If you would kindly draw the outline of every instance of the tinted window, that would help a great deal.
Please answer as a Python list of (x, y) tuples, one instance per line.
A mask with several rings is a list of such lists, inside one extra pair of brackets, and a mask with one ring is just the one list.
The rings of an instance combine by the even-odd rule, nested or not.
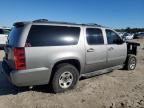
[(11, 45), (15, 45), (18, 41), (22, 32), (23, 28), (24, 27), (14, 27), (10, 33), (8, 37), (8, 44)]
[(87, 28), (86, 31), (87, 37), (87, 41), (89, 45), (95, 45), (100, 44), (104, 44), (104, 41), (101, 29), (93, 28)]
[(71, 27), (57, 26), (53, 26), (39, 25), (36, 25), (32, 26), (29, 34), (27, 40), (27, 44), (30, 44), (32, 46), (49, 46), (66, 45), (74, 45), (78, 43), (80, 32), (80, 28), (78, 27)]
[(116, 40), (120, 40), (121, 38), (117, 35), (119, 34), (117, 34), (111, 30), (106, 30), (106, 32), (108, 44), (115, 44), (114, 41)]

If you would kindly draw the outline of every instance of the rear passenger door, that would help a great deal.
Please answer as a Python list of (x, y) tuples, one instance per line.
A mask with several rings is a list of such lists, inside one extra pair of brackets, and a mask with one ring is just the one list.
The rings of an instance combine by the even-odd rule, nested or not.
[(122, 65), (125, 61), (127, 54), (127, 47), (126, 43), (123, 43), (119, 44), (114, 41), (117, 40), (121, 40), (120, 36), (115, 32), (109, 29), (104, 30), (106, 31), (107, 43), (107, 67), (111, 67), (119, 65)]
[(90, 72), (102, 69), (104, 69), (106, 64), (106, 45), (104, 44), (105, 42), (104, 43), (103, 31), (99, 28), (86, 28), (86, 69), (85, 67), (86, 72)]

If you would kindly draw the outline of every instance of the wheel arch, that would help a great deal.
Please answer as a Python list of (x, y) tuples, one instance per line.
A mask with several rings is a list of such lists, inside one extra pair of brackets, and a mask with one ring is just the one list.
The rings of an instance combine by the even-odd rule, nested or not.
[(80, 74), (81, 70), (81, 65), (80, 60), (74, 58), (72, 59), (64, 59), (56, 61), (52, 66), (51, 70), (52, 74), (55, 70), (55, 67), (60, 64), (65, 63), (71, 64), (72, 65), (76, 67)]
[(76, 59), (72, 58), (74, 59), (65, 59), (59, 60), (54, 63), (51, 68), (51, 73), (49, 83), (51, 82), (53, 78), (56, 71), (56, 66), (58, 66), (60, 64), (64, 63), (68, 63), (75, 66), (76, 68), (76, 70), (77, 68), (80, 75), (82, 68), (81, 70), (82, 67), (80, 61), (81, 60)]

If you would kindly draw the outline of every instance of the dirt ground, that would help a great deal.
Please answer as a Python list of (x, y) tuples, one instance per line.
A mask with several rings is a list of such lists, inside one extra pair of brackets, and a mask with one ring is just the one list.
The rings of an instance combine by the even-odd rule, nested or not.
[[(60, 94), (52, 94), (47, 87), (48, 86), (39, 86), (35, 88), (32, 90), (21, 88), (17, 88), (11, 85), (2, 74), (1, 72), (0, 75), (0, 108), (144, 108), (144, 39), (142, 40), (134, 40), (141, 43), (141, 45), (139, 48), (138, 54), (137, 59), (138, 57), (138, 63), (136, 69), (137, 70), (132, 71), (116, 70), (110, 73), (83, 80), (79, 81), (78, 85), (77, 85), (76, 89)], [(0, 52), (0, 57), (2, 61), (3, 53), (3, 52)]]

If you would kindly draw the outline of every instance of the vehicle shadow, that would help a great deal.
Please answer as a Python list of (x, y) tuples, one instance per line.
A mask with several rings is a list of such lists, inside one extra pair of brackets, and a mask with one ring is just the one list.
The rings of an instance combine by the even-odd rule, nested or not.
[[(2, 61), (0, 61), (0, 96), (14, 94), (12, 95), (17, 95), (19, 93), (26, 92), (27, 91), (31, 91), (29, 90), (37, 92), (49, 93), (53, 93), (52, 94), (54, 93), (53, 90), (52, 90), (50, 85), (47, 85), (35, 86), (31, 89), (28, 88), (30, 87), (17, 87), (13, 85), (8, 81), (6, 77), (2, 72), (2, 66), (1, 65)], [(88, 78), (81, 78), (80, 81), (87, 79)], [(94, 75), (96, 76), (87, 77), (90, 78), (95, 77), (100, 75)], [(111, 73), (110, 71), (109, 73)]]
[(28, 88), (30, 87), (17, 87), (11, 84), (6, 77), (2, 72), (2, 66), (1, 65), (2, 61), (0, 61), (0, 96), (13, 94), (14, 95), (19, 94), (17, 93), (22, 93), (23, 92), (33, 90), (31, 91), (41, 92), (48, 93), (52, 93), (52, 91), (49, 86), (49, 85), (36, 86), (31, 89)]
[(2, 66), (1, 65), (2, 61), (0, 61), (0, 96), (12, 94), (14, 95), (18, 93), (26, 91), (26, 88), (20, 88), (16, 87), (9, 82), (6, 77), (2, 72)]

